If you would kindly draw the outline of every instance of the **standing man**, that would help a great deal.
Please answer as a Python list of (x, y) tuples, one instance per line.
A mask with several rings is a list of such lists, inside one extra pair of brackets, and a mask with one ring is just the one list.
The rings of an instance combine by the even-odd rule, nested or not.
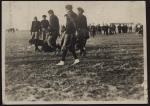
[(48, 44), (52, 49), (56, 50), (57, 47), (56, 42), (57, 38), (60, 34), (59, 33), (60, 26), (59, 25), (59, 21), (58, 17), (54, 14), (53, 10), (49, 10), (48, 13), (50, 17), (49, 19), (49, 23), (48, 32), (49, 30), (48, 39)]
[(105, 28), (106, 32), (106, 35), (110, 34), (109, 33), (109, 29), (110, 29), (107, 23), (105, 27), (106, 29)]
[(37, 17), (34, 17), (34, 20), (32, 21), (31, 30), (30, 30), (32, 37), (32, 39), (31, 39), (35, 45), (35, 51), (40, 52), (40, 49), (38, 47), (39, 37), (41, 29), (40, 21), (38, 21)]
[(98, 34), (102, 34), (102, 30), (101, 32), (102, 29), (100, 23), (98, 26)]
[(61, 61), (57, 64), (55, 65), (64, 65), (64, 63), (68, 50), (71, 52), (75, 60), (73, 64), (74, 65), (80, 62), (76, 54), (75, 49), (76, 38), (75, 36), (77, 25), (77, 17), (76, 12), (75, 14), (72, 10), (72, 5), (66, 5), (67, 14), (65, 15), (66, 17), (66, 31), (64, 37), (63, 35), (62, 44), (62, 49), (61, 47), (62, 53), (62, 57)]
[(132, 25), (130, 25), (129, 28), (129, 32), (132, 32)]
[(120, 34), (122, 29), (121, 24), (119, 24), (117, 28), (118, 28), (118, 33)]
[(81, 55), (85, 56), (86, 54), (86, 47), (85, 49), (86, 42), (89, 37), (88, 28), (87, 24), (87, 20), (86, 16), (83, 15), (84, 10), (80, 7), (76, 9), (78, 10), (77, 24), (77, 46), (80, 50), (80, 55)]
[(48, 30), (49, 24), (48, 20), (45, 18), (48, 16), (44, 15), (42, 16), (43, 20), (41, 22), (42, 37), (42, 38), (44, 42), (46, 38), (46, 34)]
[(117, 25), (113, 24), (113, 34), (116, 34), (116, 26)]

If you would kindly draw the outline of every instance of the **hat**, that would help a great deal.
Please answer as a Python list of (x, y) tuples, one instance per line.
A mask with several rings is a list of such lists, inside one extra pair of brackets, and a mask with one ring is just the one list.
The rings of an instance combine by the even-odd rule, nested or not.
[(72, 10), (73, 6), (72, 8), (72, 5), (67, 5), (64, 7), (68, 10)]
[(48, 13), (50, 14), (54, 13), (53, 10), (49, 10)]
[(36, 16), (33, 18), (37, 20), (37, 16)]
[(41, 16), (44, 17), (48, 17), (45, 15)]
[(80, 10), (83, 14), (84, 11), (83, 8), (79, 7), (77, 8), (79, 12)]

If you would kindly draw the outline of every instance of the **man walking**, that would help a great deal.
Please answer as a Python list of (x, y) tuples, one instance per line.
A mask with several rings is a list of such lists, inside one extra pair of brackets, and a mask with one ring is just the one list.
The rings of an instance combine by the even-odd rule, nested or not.
[(72, 10), (72, 5), (66, 5), (67, 14), (65, 15), (66, 17), (66, 31), (64, 37), (63, 35), (62, 44), (62, 49), (61, 47), (62, 51), (62, 57), (61, 61), (57, 64), (55, 65), (64, 65), (64, 63), (68, 50), (71, 52), (75, 60), (73, 64), (74, 65), (80, 62), (76, 54), (75, 49), (76, 38), (75, 37), (76, 30), (77, 16)]
[(85, 56), (86, 54), (86, 47), (85, 49), (86, 42), (89, 37), (88, 29), (86, 16), (83, 15), (84, 10), (83, 9), (79, 7), (78, 9), (77, 7), (78, 11), (77, 24), (77, 34), (78, 32), (77, 37), (77, 46), (80, 50), (80, 55), (81, 55)]
[(48, 13), (50, 17), (49, 20), (49, 25), (48, 29), (49, 33), (48, 34), (48, 44), (52, 49), (56, 50), (57, 47), (56, 42), (57, 38), (59, 35), (59, 31), (60, 27), (59, 24), (59, 20), (57, 16), (55, 15), (53, 10), (49, 10)]
[(118, 33), (120, 34), (122, 29), (121, 24), (119, 24), (117, 28), (118, 28)]

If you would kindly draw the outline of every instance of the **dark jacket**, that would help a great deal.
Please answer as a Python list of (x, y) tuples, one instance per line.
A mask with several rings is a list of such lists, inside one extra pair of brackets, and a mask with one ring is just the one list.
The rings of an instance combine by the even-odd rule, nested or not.
[(32, 21), (31, 30), (31, 32), (37, 32), (41, 30), (41, 26), (40, 21)]
[(76, 12), (75, 14), (73, 11), (69, 11), (65, 16), (66, 16), (66, 32), (67, 34), (71, 34), (76, 32), (77, 18)]
[(41, 28), (48, 29), (49, 24), (48, 20), (42, 20), (41, 23)]
[(85, 38), (85, 39), (89, 38), (89, 34), (88, 30), (87, 21), (86, 17), (83, 15), (78, 15), (77, 20), (77, 30), (78, 34), (77, 37), (78, 39), (82, 39)]
[(57, 16), (55, 15), (51, 15), (49, 20), (50, 30), (50, 31), (54, 32), (52, 31), (56, 32), (54, 31), (59, 32), (59, 28), (60, 28), (59, 24), (59, 20)]
[(83, 15), (78, 15), (77, 20), (77, 29), (88, 29), (87, 24), (87, 20), (85, 16)]

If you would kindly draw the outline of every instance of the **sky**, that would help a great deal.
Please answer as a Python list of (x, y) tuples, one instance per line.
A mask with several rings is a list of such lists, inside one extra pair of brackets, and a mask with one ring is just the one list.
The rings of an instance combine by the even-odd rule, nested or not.
[[(120, 22), (126, 22), (141, 23), (145, 23), (146, 18), (145, 7), (145, 2), (143, 1), (3, 1), (2, 4), (2, 23), (3, 29), (6, 29), (10, 27), (13, 27), (17, 28), (21, 30), (30, 30), (31, 24), (32, 21), (34, 16), (37, 16), (39, 21), (40, 20), (42, 19), (42, 15), (48, 15), (47, 11), (50, 9), (54, 10), (55, 15), (57, 15), (59, 19), (60, 25), (65, 24), (66, 18), (65, 20), (64, 14), (66, 14), (65, 7), (66, 4), (70, 4), (73, 5), (73, 11), (76, 12), (77, 12), (77, 7), (82, 7), (85, 11), (84, 15), (88, 18), (87, 19), (88, 24), (99, 24), (115, 22), (115, 23)], [(49, 18), (48, 16), (47, 19)]]

